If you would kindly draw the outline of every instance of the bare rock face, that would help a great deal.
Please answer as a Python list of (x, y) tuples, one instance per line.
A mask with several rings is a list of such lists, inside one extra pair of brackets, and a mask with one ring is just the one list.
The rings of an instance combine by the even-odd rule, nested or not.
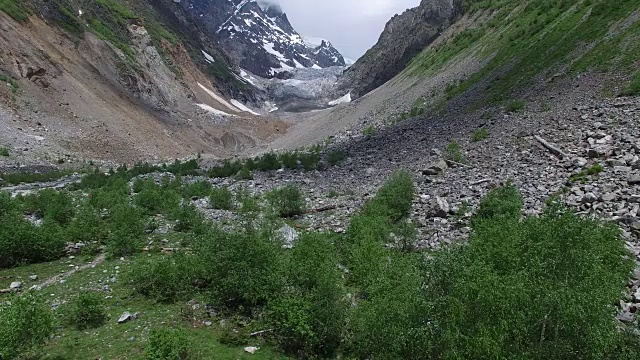
[(407, 10), (403, 14), (394, 16), (387, 24), (377, 43), (370, 50), (345, 72), (338, 86), (340, 93), (350, 92), (355, 97), (360, 97), (380, 86), (392, 78), (405, 68), (411, 59), (431, 43), (463, 13), (462, 0), (423, 0), (418, 7)]

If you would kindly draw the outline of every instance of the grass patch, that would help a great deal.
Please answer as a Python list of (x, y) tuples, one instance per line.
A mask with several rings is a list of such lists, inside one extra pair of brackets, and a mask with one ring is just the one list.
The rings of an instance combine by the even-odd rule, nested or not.
[(463, 153), (460, 144), (455, 141), (452, 141), (445, 147), (443, 155), (444, 159), (447, 160), (456, 162), (460, 163), (464, 163), (465, 161)]
[(4, 12), (15, 20), (22, 22), (26, 22), (28, 19), (28, 17), (32, 12), (24, 6), (24, 3), (13, 0), (0, 0), (0, 11)]
[(473, 132), (471, 140), (474, 142), (479, 142), (484, 140), (487, 139), (489, 134), (487, 129), (485, 128), (481, 128), (479, 129), (478, 129)]
[(368, 136), (373, 136), (376, 132), (376, 128), (374, 125), (370, 125), (368, 126), (362, 130), (363, 135)]
[(640, 71), (637, 71), (633, 77), (630, 83), (627, 87), (622, 93), (621, 95), (626, 96), (635, 96), (640, 95)]
[(10, 156), (9, 148), (5, 147), (0, 147), (0, 156), (2, 156), (6, 157)]
[(522, 112), (525, 110), (526, 104), (524, 100), (513, 100), (508, 103), (505, 107), (505, 111), (509, 113), (517, 113)]

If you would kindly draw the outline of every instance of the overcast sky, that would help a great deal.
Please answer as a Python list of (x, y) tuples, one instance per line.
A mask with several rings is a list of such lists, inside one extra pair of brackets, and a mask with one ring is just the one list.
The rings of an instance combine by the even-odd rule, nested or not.
[(421, 0), (277, 0), (288, 17), (293, 26), (301, 35), (319, 37), (328, 39), (344, 56), (355, 60), (376, 43), (387, 21), (396, 13), (401, 13), (405, 10), (418, 5)]

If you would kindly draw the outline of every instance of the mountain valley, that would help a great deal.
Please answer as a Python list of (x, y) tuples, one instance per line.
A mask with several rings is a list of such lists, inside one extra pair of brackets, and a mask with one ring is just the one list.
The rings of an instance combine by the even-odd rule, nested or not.
[(0, 0), (0, 84), (0, 185), (0, 358), (15, 359), (531, 359), (568, 358), (633, 360), (640, 357), (640, 86), (640, 5), (635, 1), (579, 0), (426, 0), (389, 20), (375, 45), (351, 65), (329, 41), (299, 34), (277, 3), (245, 0), (28, 0)]

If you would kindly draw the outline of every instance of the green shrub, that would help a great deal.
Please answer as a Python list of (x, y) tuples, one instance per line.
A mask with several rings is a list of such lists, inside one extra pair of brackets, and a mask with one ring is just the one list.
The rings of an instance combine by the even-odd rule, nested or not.
[(496, 218), (507, 219), (515, 221), (521, 217), (521, 212), (523, 205), (523, 200), (517, 188), (512, 185), (508, 185), (493, 190), (489, 193), (480, 201), (476, 214), (474, 214), (472, 221), (475, 223), (488, 219), (494, 219)]
[(144, 296), (159, 302), (172, 303), (180, 300), (184, 300), (191, 296), (198, 288), (204, 285), (203, 280), (203, 274), (201, 270), (200, 264), (195, 256), (182, 254), (176, 254), (171, 256), (158, 258), (153, 258), (147, 259), (138, 263), (127, 273), (126, 278), (130, 284), (134, 287), (136, 292)]
[(211, 207), (215, 209), (227, 210), (231, 210), (233, 207), (233, 194), (228, 188), (224, 187), (214, 188), (211, 192), (209, 198)]
[(24, 210), (41, 218), (53, 221), (60, 225), (66, 225), (71, 222), (75, 212), (75, 207), (70, 195), (67, 193), (50, 189), (44, 189), (35, 194), (29, 195), (22, 198), (24, 205)]
[(63, 237), (59, 236), (59, 229), (54, 224), (46, 223), (39, 227), (32, 225), (20, 212), (12, 212), (5, 215), (0, 218), (0, 268), (6, 268), (24, 264), (45, 262), (58, 259), (64, 255), (64, 248), (65, 242)]
[(236, 180), (253, 180), (254, 178), (253, 174), (249, 168), (247, 167), (241, 167), (243, 168), (239, 170), (235, 176)]
[(425, 297), (421, 290), (423, 286), (423, 276), (414, 257), (386, 251), (384, 258), (374, 272), (366, 274), (368, 287), (361, 300), (350, 314), (348, 323), (350, 336), (345, 347), (351, 358), (370, 359), (374, 358), (387, 359), (413, 359), (436, 358), (429, 355), (432, 351), (430, 337), (430, 315), (429, 299)]
[(301, 237), (292, 251), (288, 265), (287, 290), (275, 300), (269, 303), (267, 311), (267, 320), (274, 329), (274, 338), (283, 350), (302, 358), (334, 358), (343, 339), (347, 310), (346, 293), (338, 266), (338, 255), (334, 246), (326, 235), (318, 234), (306, 234)]
[(513, 100), (507, 104), (505, 108), (506, 112), (513, 113), (525, 111), (526, 103), (524, 100)]
[(182, 192), (184, 198), (189, 199), (194, 198), (203, 198), (209, 195), (212, 188), (211, 184), (207, 181), (202, 180), (188, 185), (185, 185)]
[(0, 156), (2, 156), (6, 157), (10, 156), (10, 153), (8, 148), (6, 147), (0, 147)]
[(255, 169), (262, 171), (279, 170), (282, 166), (279, 160), (277, 155), (274, 153), (266, 153), (256, 159), (255, 165)]
[(66, 315), (68, 323), (74, 326), (79, 330), (82, 330), (90, 328), (96, 328), (101, 326), (108, 320), (104, 298), (98, 293), (85, 291), (80, 293), (68, 306)]
[(486, 139), (487, 137), (488, 139), (488, 130), (485, 128), (481, 128), (476, 130), (475, 130), (472, 135), (472, 141), (474, 142), (478, 142)]
[(0, 356), (3, 359), (14, 359), (26, 351), (44, 343), (54, 331), (54, 318), (48, 306), (40, 299), (31, 295), (22, 295), (3, 299), (0, 303)]
[(445, 148), (443, 156), (445, 160), (450, 161), (452, 161), (460, 163), (464, 163), (465, 161), (462, 151), (462, 149), (460, 145), (455, 140), (451, 142), (445, 147)]
[(318, 165), (321, 159), (321, 158), (320, 154), (316, 151), (312, 151), (308, 152), (305, 152), (299, 155), (299, 159), (305, 171), (312, 171), (318, 169)]
[(283, 284), (283, 250), (280, 243), (272, 239), (271, 231), (264, 230), (254, 230), (252, 226), (241, 232), (232, 232), (214, 229), (199, 238), (195, 245), (195, 251), (201, 259), (206, 277), (210, 286), (213, 302), (235, 308), (243, 307), (247, 309), (257, 305), (264, 304), (282, 290)]
[(132, 186), (132, 191), (137, 194), (143, 190), (145, 186), (145, 179), (141, 178), (137, 178), (134, 182)]
[(207, 172), (209, 177), (216, 178), (222, 178), (234, 176), (244, 168), (242, 162), (238, 161), (225, 160), (222, 166), (213, 167)]
[(247, 324), (242, 324), (242, 319), (239, 317), (235, 317), (231, 319), (229, 319), (222, 324), (221, 323), (220, 335), (219, 340), (221, 344), (232, 346), (239, 346), (246, 345), (249, 340), (249, 336), (250, 334), (246, 325)]
[(266, 195), (267, 199), (271, 205), (276, 214), (281, 217), (290, 217), (302, 215), (305, 210), (305, 203), (304, 196), (298, 187), (293, 185), (290, 185), (273, 190)]
[(183, 330), (162, 328), (151, 329), (148, 343), (145, 352), (145, 359), (150, 360), (187, 360), (193, 358), (189, 339)]
[(617, 328), (614, 303), (618, 303), (633, 265), (616, 228), (604, 226), (596, 221), (581, 218), (555, 204), (546, 209), (542, 216), (520, 220), (515, 190), (507, 188), (494, 191), (484, 203), (484, 220), (474, 223), (473, 232), (468, 245), (449, 251), (437, 252), (428, 270), (426, 299), (433, 299), (433, 313), (429, 316), (433, 328), (432, 353), (433, 358), (504, 358), (559, 359), (572, 357), (587, 359), (617, 358), (623, 346), (622, 334)]
[(144, 214), (137, 208), (123, 204), (114, 206), (109, 217), (109, 233), (106, 242), (106, 250), (111, 257), (118, 257), (130, 255), (137, 253), (141, 249), (145, 228)]
[(376, 127), (373, 125), (369, 125), (369, 126), (363, 129), (362, 131), (363, 135), (367, 136), (371, 136), (375, 134), (376, 132)]
[(134, 203), (144, 209), (148, 215), (167, 214), (177, 208), (178, 208), (180, 201), (180, 197), (177, 192), (163, 188), (150, 179), (146, 181), (143, 188), (134, 198)]
[(345, 160), (346, 156), (346, 154), (341, 150), (335, 150), (328, 153), (327, 158), (328, 163), (332, 166), (335, 166), (341, 163)]
[(297, 152), (293, 151), (295, 152), (285, 152), (280, 154), (279, 156), (279, 160), (285, 168), (289, 169), (294, 170), (298, 168), (298, 160), (299, 156)]
[(236, 193), (236, 199), (239, 205), (238, 209), (240, 213), (245, 213), (243, 214), (259, 212), (261, 210), (260, 197), (258, 194), (252, 194), (249, 190), (245, 188), (240, 188)]
[(411, 174), (406, 171), (396, 171), (379, 190), (375, 197), (370, 201), (365, 204), (362, 213), (368, 216), (380, 216), (385, 217), (394, 222), (396, 222), (406, 217), (410, 214), (415, 190), (413, 180)]
[(176, 221), (176, 223), (173, 229), (179, 232), (184, 232), (191, 231), (197, 234), (201, 234), (206, 226), (204, 217), (193, 204), (182, 204), (170, 212), (169, 219)]

